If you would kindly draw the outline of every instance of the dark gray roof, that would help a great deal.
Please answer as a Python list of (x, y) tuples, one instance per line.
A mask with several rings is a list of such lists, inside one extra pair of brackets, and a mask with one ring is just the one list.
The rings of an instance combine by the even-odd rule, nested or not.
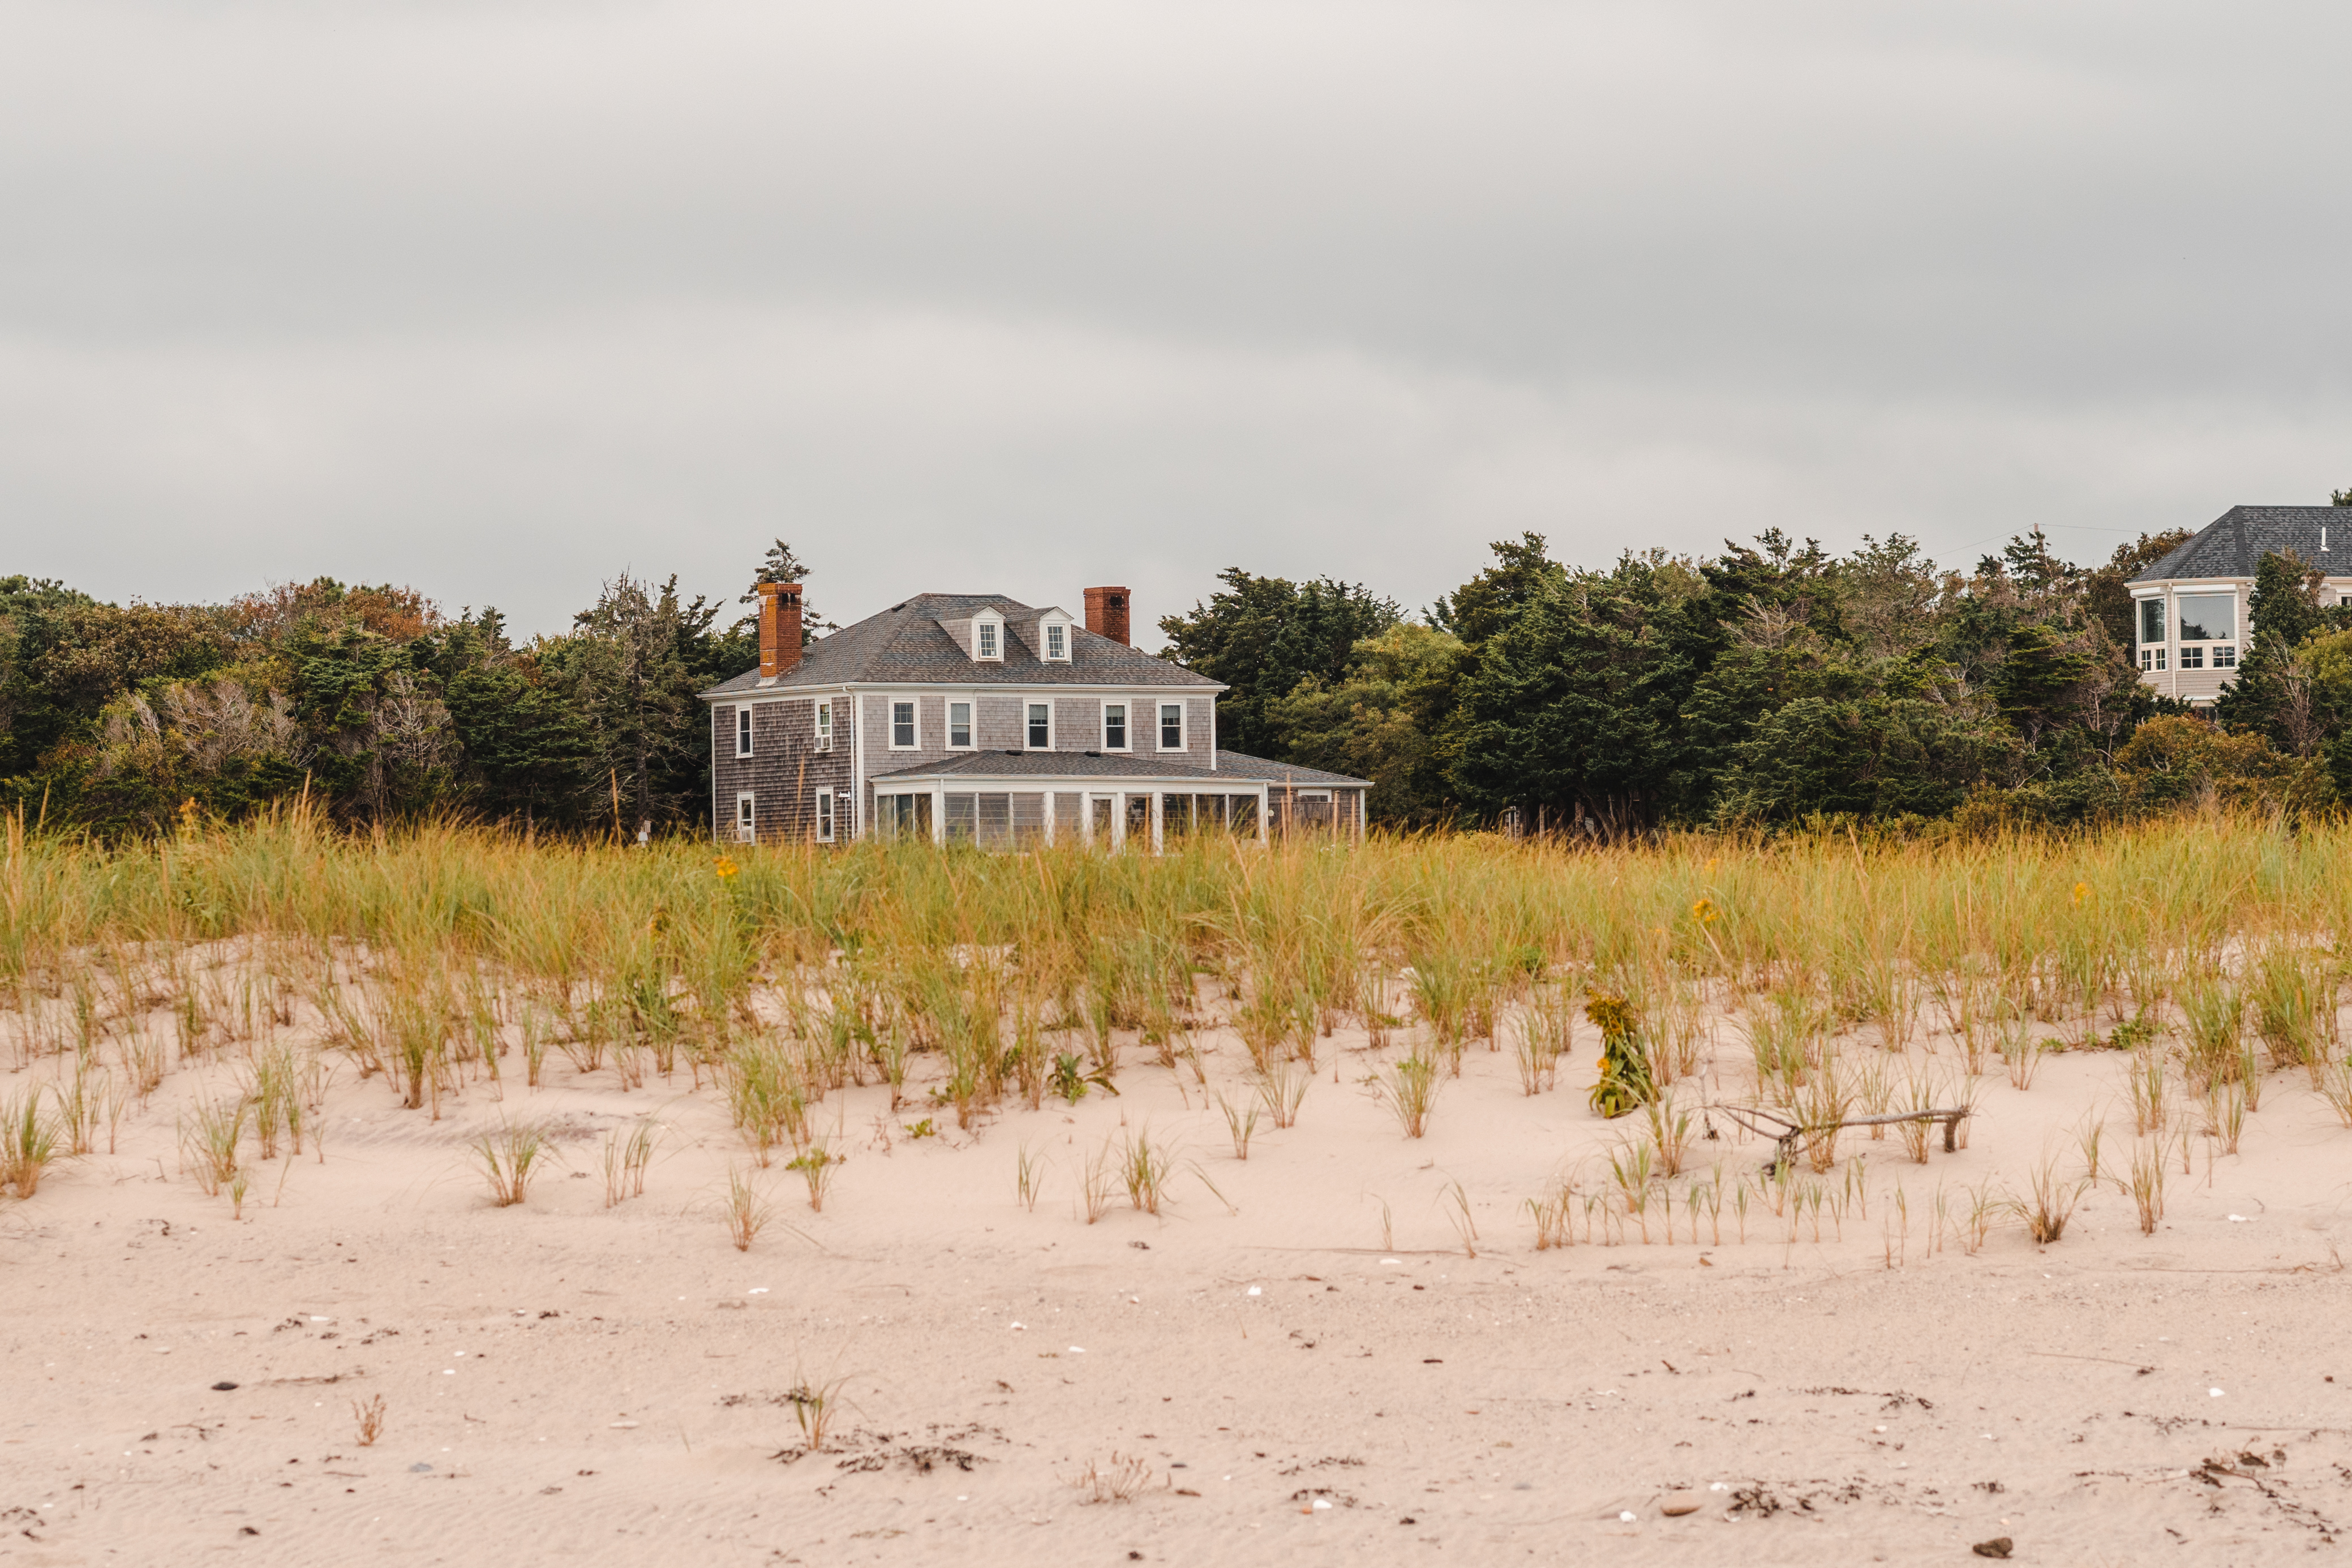
[[(1033, 649), (1040, 610), (998, 595), (921, 594), (809, 644), (797, 667), (763, 685), (756, 667), (700, 694), (706, 697), (857, 684), (1188, 686), (1220, 692), (1223, 686), (1168, 660), (1155, 657), (1073, 624), (1070, 661), (1046, 664)], [(997, 610), (1008, 624), (1002, 663), (975, 663), (939, 622), (966, 620), (982, 609)]]
[(1368, 788), (1368, 781), (1344, 775), (1270, 761), (1220, 749), (1216, 770), (1141, 756), (1063, 751), (988, 751), (962, 754), (874, 776), (873, 782), (934, 778), (1162, 779), (1192, 781), (1286, 784), (1305, 788)]
[[(2238, 506), (2230, 510), (2165, 557), (2134, 574), (2129, 580), (2138, 582), (2217, 578), (2252, 579), (2264, 553), (2292, 553), (2331, 575), (2352, 575), (2352, 508), (2326, 506)], [(2333, 529), (2325, 537), (2329, 549), (2322, 549), (2323, 529)]]
[(1315, 788), (1336, 786), (1369, 789), (1370, 781), (1350, 776), (1287, 763), (1272, 761), (1222, 748), (1216, 754), (1219, 775)]

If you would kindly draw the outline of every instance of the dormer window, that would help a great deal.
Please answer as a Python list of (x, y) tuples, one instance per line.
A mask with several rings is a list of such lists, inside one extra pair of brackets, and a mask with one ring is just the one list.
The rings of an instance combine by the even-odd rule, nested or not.
[(1003, 655), (1003, 624), (1001, 617), (991, 613), (984, 613), (974, 618), (972, 624), (972, 656), (977, 661), (1001, 662)]
[(1046, 662), (1067, 662), (1069, 658), (1069, 627), (1067, 622), (1050, 619), (1042, 622), (1043, 646), (1042, 657)]

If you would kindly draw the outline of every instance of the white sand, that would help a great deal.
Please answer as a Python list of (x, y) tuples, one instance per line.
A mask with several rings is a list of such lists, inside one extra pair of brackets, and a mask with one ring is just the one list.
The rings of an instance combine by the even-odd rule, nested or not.
[[(958, 1134), (944, 1112), (902, 1110), (878, 1088), (835, 1095), (848, 1158), (824, 1213), (791, 1172), (766, 1174), (779, 1219), (747, 1255), (729, 1243), (719, 1214), (729, 1162), (742, 1159), (719, 1096), (656, 1081), (633, 1094), (550, 1059), (550, 1087), (471, 1085), (436, 1124), (345, 1070), (330, 1100), (325, 1159), (257, 1167), (242, 1221), (178, 1169), (173, 1118), (228, 1071), (175, 1071), (118, 1149), (59, 1165), (34, 1200), (0, 1203), (0, 1563), (1974, 1562), (1971, 1543), (2009, 1536), (2020, 1563), (2245, 1563), (2303, 1558), (2352, 1522), (2352, 1359), (2338, 1248), (2351, 1243), (2352, 1139), (2299, 1076), (2273, 1075), (2242, 1149), (2173, 1172), (2165, 1224), (2143, 1236), (2127, 1197), (2104, 1188), (2058, 1244), (2038, 1250), (2013, 1222), (1974, 1256), (1934, 1246), (1939, 1186), (1956, 1214), (1968, 1186), (2021, 1187), (2046, 1146), (2077, 1168), (2073, 1129), (2095, 1109), (2107, 1115), (2106, 1158), (2128, 1164), (2122, 1057), (2050, 1060), (2027, 1092), (1988, 1079), (1969, 1148), (1911, 1165), (1893, 1140), (1847, 1146), (1869, 1155), (1870, 1215), (1790, 1244), (1786, 1223), (1752, 1210), (1744, 1246), (1727, 1205), (1722, 1240), (1536, 1251), (1525, 1202), (1563, 1161), (1634, 1130), (1586, 1109), (1589, 1060), (1523, 1098), (1506, 1054), (1474, 1047), (1429, 1135), (1410, 1142), (1361, 1084), (1361, 1039), (1342, 1034), (1294, 1127), (1234, 1161), (1220, 1118), (1178, 1074), (1130, 1064), (1120, 1088)], [(1087, 1225), (1076, 1211), (1086, 1158), (1123, 1126), (1180, 1153), (1172, 1204)], [(501, 1118), (555, 1120), (581, 1134), (514, 1208), (492, 1208), (465, 1151)], [(651, 1114), (667, 1130), (645, 1197), (604, 1207), (594, 1130)], [(844, 1380), (837, 1451), (779, 1458), (801, 1434), (782, 1396), (798, 1383)], [(1132, 1501), (1093, 1502), (1071, 1483), (1117, 1454), (1145, 1462), (1149, 1488)], [(1885, 1266), (1885, 1216), (1898, 1178), (1909, 1197), (1907, 1263)], [(1050, 1161), (1034, 1213), (1014, 1201), (1016, 1149)], [(1467, 1257), (1444, 1210), (1459, 1182), (1482, 1238)], [(1768, 1152), (1755, 1142), (1701, 1145), (1731, 1176)], [(359, 1446), (352, 1405), (381, 1396), (382, 1440)], [(1212, 1082), (1232, 1086), (1239, 1048), (1210, 1037)], [(927, 1113), (944, 1135), (910, 1142), (900, 1129)], [(1661, 1502), (1685, 1489), (1697, 1510), (1666, 1518)]]

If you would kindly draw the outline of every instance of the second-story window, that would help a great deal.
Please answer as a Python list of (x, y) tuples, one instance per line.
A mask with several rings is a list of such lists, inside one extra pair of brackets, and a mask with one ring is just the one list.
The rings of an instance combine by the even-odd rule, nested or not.
[(916, 704), (910, 700), (901, 700), (891, 703), (891, 745), (893, 748), (912, 749), (917, 744)]
[(1160, 748), (1163, 750), (1181, 750), (1184, 747), (1184, 711), (1181, 703), (1164, 703), (1160, 706)]
[(2158, 597), (2139, 601), (2139, 642), (2145, 645), (2164, 643), (2164, 602)]
[(1048, 749), (1052, 747), (1050, 705), (1045, 703), (1030, 703), (1026, 709), (1026, 745), (1031, 749)]
[(833, 748), (833, 704), (829, 701), (820, 701), (814, 705), (814, 746), (816, 750), (826, 751)]
[(968, 701), (958, 701), (948, 704), (948, 747), (952, 749), (971, 748), (973, 745), (972, 726), (972, 704)]
[(1103, 749), (1109, 751), (1123, 751), (1129, 749), (1127, 705), (1120, 703), (1106, 703), (1103, 711)]
[(736, 708), (736, 757), (746, 758), (753, 755), (752, 709), (745, 706)]
[(2177, 598), (2179, 640), (2185, 643), (2234, 641), (2236, 601), (2233, 593), (2181, 595)]

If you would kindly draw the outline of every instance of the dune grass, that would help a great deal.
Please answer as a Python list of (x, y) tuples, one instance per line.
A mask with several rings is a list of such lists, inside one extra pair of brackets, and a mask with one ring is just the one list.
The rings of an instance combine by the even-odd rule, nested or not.
[[(50, 1160), (81, 1152), (179, 1065), (230, 1062), (241, 1092), (183, 1112), (184, 1167), (211, 1194), (228, 1189), (244, 1165), (313, 1149), (328, 1077), (341, 1065), (426, 1118), (455, 1097), (521, 1093), (566, 1071), (634, 1093), (650, 1082), (717, 1089), (756, 1168), (794, 1169), (821, 1209), (841, 1155), (812, 1119), (835, 1091), (863, 1083), (923, 1095), (961, 1129), (1003, 1112), (1110, 1093), (1139, 1066), (1192, 1075), (1246, 1160), (1261, 1117), (1278, 1133), (1297, 1122), (1335, 1027), (1362, 1030), (1371, 1077), (1412, 1139), (1427, 1135), (1437, 1097), (1470, 1051), (1512, 1050), (1523, 1093), (1545, 1094), (1580, 1042), (1585, 1000), (1606, 998), (1656, 1087), (1607, 1187), (1561, 1186), (1528, 1206), (1543, 1247), (1608, 1235), (1717, 1234), (1727, 1200), (1740, 1237), (1758, 1202), (1788, 1229), (1843, 1226), (1839, 1161), (1895, 1152), (1927, 1164), (1928, 1124), (1806, 1145), (1816, 1184), (1691, 1187), (1673, 1207), (1663, 1187), (1694, 1155), (1692, 1109), (1727, 1092), (1716, 1022), (1744, 1046), (1735, 1092), (1822, 1127), (1844, 1113), (1975, 1102), (1987, 1071), (2029, 1094), (2046, 1051), (2115, 1048), (2136, 1136), (2156, 1140), (2134, 1163), (2144, 1209), (2160, 1209), (2166, 1131), (2197, 1105), (2226, 1153), (2261, 1107), (2266, 1073), (2295, 1073), (2352, 1124), (2352, 1073), (2336, 1025), (2352, 920), (2352, 828), (2201, 816), (2092, 833), (1905, 843), (1822, 833), (1768, 841), (1691, 835), (1610, 848), (1448, 835), (1262, 847), (1203, 837), (1156, 857), (1058, 849), (1000, 855), (921, 845), (768, 848), (545, 843), (446, 823), (351, 836), (293, 810), (244, 825), (109, 847), (0, 822), (0, 1067), (58, 1066), (5, 1105), (11, 1151), (0, 1184), (28, 1197)], [(1117, 1188), (1157, 1213), (1165, 1161), (1143, 1135), (1076, 1170), (1085, 1216), (1099, 1221)], [(1201, 1033), (1230, 1028), (1247, 1054), (1244, 1100), (1206, 1094)], [(605, 1149), (607, 1205), (643, 1194), (653, 1134), (645, 1124)], [(730, 1173), (730, 1231), (747, 1249), (769, 1211), (748, 1171)], [(2028, 1217), (2053, 1240), (2064, 1231), (2071, 1180), (2047, 1169)], [(518, 1201), (529, 1174), (502, 1145), (482, 1155), (499, 1202)], [(1962, 1236), (1978, 1246), (1995, 1204), (1979, 1193)], [(1944, 1067), (1916, 1059), (1920, 1034), (1948, 1032)], [(1024, 1166), (1019, 1198), (1034, 1207), (1037, 1172)]]

